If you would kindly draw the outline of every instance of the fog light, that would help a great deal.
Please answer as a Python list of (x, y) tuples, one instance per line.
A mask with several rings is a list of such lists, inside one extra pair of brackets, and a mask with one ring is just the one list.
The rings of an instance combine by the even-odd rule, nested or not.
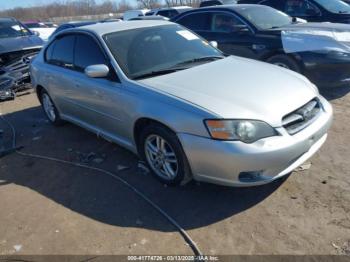
[(238, 177), (241, 182), (248, 182), (246, 183), (252, 182), (256, 182), (262, 180), (263, 180), (262, 173), (262, 171), (254, 171), (250, 172), (241, 172)]

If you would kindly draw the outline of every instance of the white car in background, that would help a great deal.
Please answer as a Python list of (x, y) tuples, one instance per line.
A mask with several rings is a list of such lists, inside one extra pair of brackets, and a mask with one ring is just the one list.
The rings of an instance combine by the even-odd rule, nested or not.
[(56, 29), (55, 27), (50, 27), (45, 24), (46, 23), (38, 22), (31, 22), (29, 23), (24, 23), (31, 31), (39, 33), (39, 37), (44, 41), (47, 42), (50, 36)]
[(138, 17), (143, 16), (151, 10), (147, 9), (140, 9), (138, 10), (129, 10), (125, 12), (123, 16), (123, 20), (125, 20), (126, 21), (131, 19), (134, 18)]

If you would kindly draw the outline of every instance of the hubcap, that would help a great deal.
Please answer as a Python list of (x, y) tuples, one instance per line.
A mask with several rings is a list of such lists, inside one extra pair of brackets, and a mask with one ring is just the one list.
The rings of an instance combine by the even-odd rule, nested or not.
[(43, 94), (42, 101), (43, 103), (43, 107), (46, 114), (49, 119), (53, 122), (54, 122), (56, 118), (55, 109), (54, 111), (54, 106), (50, 98), (47, 94)]
[(145, 142), (145, 150), (146, 158), (153, 171), (162, 178), (167, 180), (171, 180), (175, 178), (177, 174), (178, 170), (178, 161), (174, 151), (170, 145), (166, 140), (161, 137), (157, 135), (150, 135)]

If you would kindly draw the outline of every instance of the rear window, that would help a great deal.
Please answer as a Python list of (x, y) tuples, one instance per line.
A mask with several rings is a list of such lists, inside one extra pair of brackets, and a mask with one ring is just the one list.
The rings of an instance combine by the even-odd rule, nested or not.
[(176, 22), (192, 30), (197, 31), (206, 30), (210, 30), (211, 18), (211, 14), (209, 13), (192, 13), (194, 14), (189, 14), (177, 20)]

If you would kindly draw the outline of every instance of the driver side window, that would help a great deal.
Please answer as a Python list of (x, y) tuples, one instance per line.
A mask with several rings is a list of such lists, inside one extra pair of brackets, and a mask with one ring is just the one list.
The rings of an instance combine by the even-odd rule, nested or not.
[(229, 14), (220, 13), (212, 15), (211, 31), (214, 32), (230, 33), (239, 31), (240, 29), (241, 28), (245, 26), (245, 24), (239, 20), (239, 19), (234, 16)]
[(314, 5), (307, 0), (288, 0), (285, 5), (284, 12), (285, 12), (291, 16), (309, 16), (316, 15), (320, 13), (320, 10)]

